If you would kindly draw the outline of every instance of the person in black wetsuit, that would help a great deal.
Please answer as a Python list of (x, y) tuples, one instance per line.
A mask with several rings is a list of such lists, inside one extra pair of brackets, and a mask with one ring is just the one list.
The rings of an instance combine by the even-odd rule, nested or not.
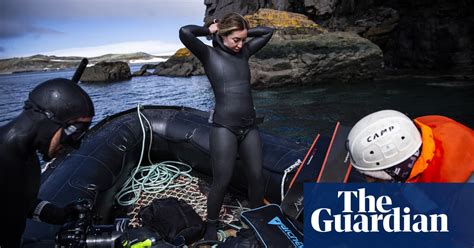
[[(264, 187), (262, 177), (262, 150), (260, 137), (255, 122), (256, 116), (251, 94), (250, 81), (250, 71), (248, 61), (250, 57), (267, 44), (273, 33), (273, 29), (266, 27), (258, 27), (250, 29), (247, 20), (240, 15), (235, 13), (227, 14), (220, 22), (215, 21), (208, 27), (203, 27), (192, 25), (182, 27), (179, 32), (179, 36), (182, 42), (202, 63), (211, 84), (215, 97), (215, 108), (213, 114), (213, 125), (210, 136), (210, 149), (213, 174), (213, 183), (208, 197), (207, 206), (208, 219), (205, 240), (217, 240), (217, 225), (219, 214), (227, 187), (231, 179), (237, 154), (239, 154), (244, 163), (248, 182), (248, 194), (250, 202), (250, 207), (254, 208), (263, 205)], [(197, 36), (207, 36), (213, 34), (213, 47), (208, 46), (199, 40)], [(247, 37), (253, 38), (246, 43)]]
[(11, 247), (20, 247), (22, 234), (25, 228), (26, 219), (28, 218), (53, 224), (62, 224), (82, 210), (85, 203), (80, 201), (71, 203), (61, 208), (51, 203), (37, 199), (40, 184), (41, 170), (37, 151), (42, 154), (45, 161), (55, 156), (66, 147), (78, 147), (82, 137), (88, 128), (94, 115), (93, 103), (87, 93), (72, 80), (58, 78), (41, 83), (31, 91), (20, 115), (10, 122), (0, 128), (0, 194), (2, 198), (2, 210), (0, 215), (3, 225), (8, 231), (3, 231), (0, 235), (0, 247), (4, 248)]

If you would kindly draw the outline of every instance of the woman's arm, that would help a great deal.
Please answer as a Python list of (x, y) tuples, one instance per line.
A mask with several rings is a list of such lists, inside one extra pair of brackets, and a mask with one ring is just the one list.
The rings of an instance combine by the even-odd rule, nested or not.
[(255, 53), (268, 43), (273, 34), (274, 30), (273, 28), (265, 27), (255, 27), (257, 28), (252, 28), (248, 30), (248, 37), (255, 37), (246, 43), (251, 56)]
[(188, 25), (180, 28), (179, 33), (179, 37), (182, 42), (185, 46), (187, 48), (197, 57), (201, 60), (204, 58), (208, 51), (208, 46), (196, 37), (201, 36), (206, 36), (210, 34), (209, 28), (195, 25)]

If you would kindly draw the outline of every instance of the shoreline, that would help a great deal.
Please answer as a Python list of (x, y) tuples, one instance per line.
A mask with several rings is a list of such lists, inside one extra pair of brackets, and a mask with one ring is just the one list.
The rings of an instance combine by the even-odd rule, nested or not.
[[(74, 69), (79, 65), (82, 57), (73, 56), (65, 57), (38, 55), (27, 57), (19, 57), (4, 59), (0, 59), (0, 75), (6, 75), (36, 72), (50, 72)], [(162, 55), (158, 56), (137, 52), (138, 53), (126, 54), (108, 54), (96, 57), (88, 58), (89, 62), (89, 67), (102, 61), (112, 62), (121, 61), (126, 62), (130, 65), (151, 63), (149, 64), (157, 64), (166, 60), (172, 55), (166, 56)]]
[[(1, 70), (0, 75), (9, 75), (18, 74), (29, 73), (48, 72), (65, 71), (70, 70), (74, 70), (77, 68), (74, 66), (72, 67), (56, 68), (36, 69), (26, 70), (6, 71), (2, 71)], [(134, 62), (128, 62), (126, 63), (130, 65), (128, 66), (134, 66), (139, 65), (152, 64), (156, 63), (157, 64), (167, 60), (150, 60), (147, 64), (147, 60), (134, 60)], [(92, 66), (96, 63), (88, 65), (88, 66)]]
[[(470, 68), (464, 69), (460, 68), (449, 70), (422, 69), (390, 68), (384, 68), (370, 81), (388, 80), (410, 78), (415, 78), (428, 80), (433, 79), (467, 81), (474, 81), (474, 70)], [(28, 73), (51, 72), (57, 72), (70, 70), (74, 70), (77, 66), (72, 66), (70, 67), (44, 68), (20, 70), (0, 71), (0, 76), (5, 75), (15, 75)], [(147, 60), (145, 59), (138, 59), (127, 61), (128, 66), (133, 66), (149, 64), (157, 64), (165, 61), (168, 59), (159, 58)], [(88, 65), (91, 66), (96, 63), (92, 63)]]
[[(373, 82), (391, 80), (404, 79), (413, 78), (411, 79), (430, 80), (436, 80), (459, 81), (466, 81), (474, 83), (474, 72), (468, 73), (463, 73), (458, 70), (446, 71), (419, 69), (420, 70), (410, 69), (386, 68), (381, 70), (374, 79), (368, 80)], [(75, 67), (67, 67), (69, 68), (46, 69), (15, 71), (0, 72), (0, 76), (16, 75), (27, 74), (27, 73), (56, 72), (66, 71), (75, 69)], [(148, 64), (145, 60), (140, 60), (136, 62), (126, 62), (131, 66), (136, 66)], [(354, 81), (353, 83), (357, 84), (358, 81)], [(156, 61), (153, 63), (161, 63)], [(326, 83), (320, 83), (323, 85)], [(296, 85), (292, 85), (291, 87)], [(330, 83), (333, 84), (334, 82)]]

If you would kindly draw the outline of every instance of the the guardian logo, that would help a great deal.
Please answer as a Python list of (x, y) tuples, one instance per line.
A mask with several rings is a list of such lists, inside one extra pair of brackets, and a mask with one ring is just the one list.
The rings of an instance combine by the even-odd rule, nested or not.
[[(349, 232), (364, 233), (385, 231), (386, 232), (448, 232), (448, 216), (445, 214), (433, 214), (429, 215), (419, 214), (410, 214), (411, 210), (409, 207), (400, 208), (396, 207), (391, 208), (392, 204), (392, 200), (389, 196), (383, 195), (377, 198), (371, 195), (366, 195), (365, 188), (361, 188), (356, 191), (337, 191), (337, 198), (342, 198), (344, 204), (342, 213), (338, 214), (333, 214), (329, 208), (320, 208), (315, 210), (311, 216), (311, 227), (318, 232)], [(358, 208), (353, 208), (352, 201), (353, 199), (358, 202)]]
[(274, 217), (270, 222), (269, 220), (268, 224), (278, 226), (279, 228), (291, 242), (294, 246), (295, 247), (301, 248), (304, 247), (303, 242), (301, 242), (295, 234), (285, 225), (284, 224), (279, 217)]

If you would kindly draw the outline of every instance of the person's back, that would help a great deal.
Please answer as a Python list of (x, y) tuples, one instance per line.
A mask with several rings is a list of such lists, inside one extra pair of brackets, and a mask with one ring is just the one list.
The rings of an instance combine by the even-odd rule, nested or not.
[(416, 118), (415, 123), (421, 131), (422, 139), (422, 151), (420, 156), (414, 166), (408, 182), (466, 182), (474, 172), (474, 134), (473, 130), (447, 117), (446, 116), (425, 116)]
[(1, 218), (8, 228), (8, 236), (4, 231), (1, 235), (0, 242), (0, 247), (19, 247), (21, 242), (21, 236), (25, 227), (26, 217), (55, 224), (60, 223), (65, 219), (66, 209), (57, 207), (45, 201), (41, 201), (37, 199), (41, 176), (41, 169), (37, 151), (42, 154), (45, 161), (55, 156), (63, 149), (68, 146), (74, 147), (78, 146), (83, 135), (88, 128), (94, 113), (93, 103), (87, 93), (71, 80), (63, 79), (53, 79), (40, 84), (31, 92), (25, 104), (23, 112), (17, 117), (6, 125), (0, 127), (0, 192), (4, 201)]
[[(19, 247), (19, 238), (23, 232), (28, 211), (34, 206), (39, 186), (40, 172), (40, 164), (37, 156), (35, 152), (32, 148), (22, 145), (32, 138), (27, 135), (30, 124), (29, 119), (26, 115), (21, 115), (14, 121), (4, 126), (0, 127), (0, 163), (0, 189), (2, 197), (5, 201), (2, 208), (1, 218), (8, 227), (9, 231), (7, 237), (5, 232), (2, 234), (1, 243), (8, 247)], [(17, 237), (13, 239), (8, 239), (8, 237)], [(20, 125), (14, 125), (20, 121)]]

